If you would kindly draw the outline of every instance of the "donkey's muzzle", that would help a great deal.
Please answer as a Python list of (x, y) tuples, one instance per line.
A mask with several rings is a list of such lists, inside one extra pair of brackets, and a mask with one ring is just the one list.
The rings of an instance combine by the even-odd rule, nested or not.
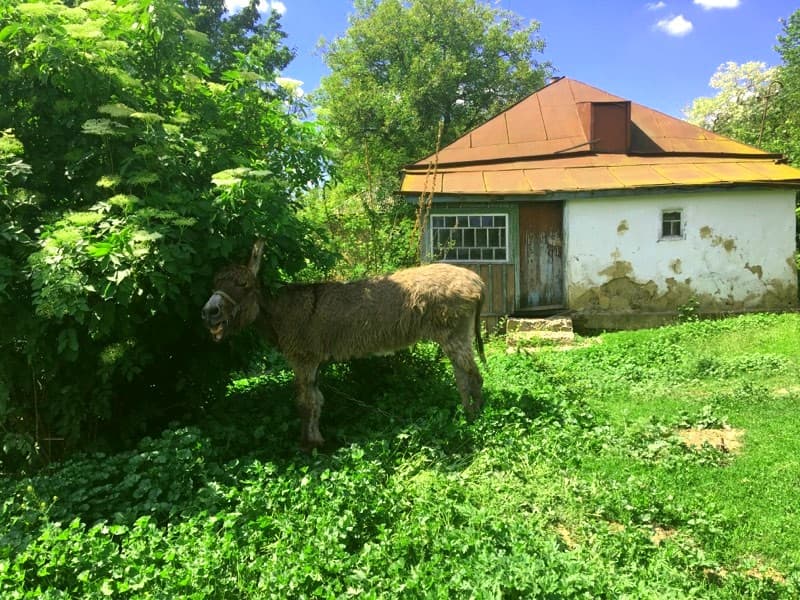
[(214, 341), (221, 341), (224, 336), (227, 323), (224, 317), (223, 308), (224, 299), (220, 296), (214, 293), (209, 299), (203, 307), (201, 311), (201, 316), (204, 323), (210, 332)]

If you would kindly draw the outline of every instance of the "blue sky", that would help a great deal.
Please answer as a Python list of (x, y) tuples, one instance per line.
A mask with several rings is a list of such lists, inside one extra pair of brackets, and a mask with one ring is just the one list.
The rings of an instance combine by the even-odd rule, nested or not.
[[(786, 18), (800, 7), (798, 0), (500, 0), (495, 3), (525, 18), (539, 21), (546, 47), (541, 59), (550, 61), (556, 69), (556, 74), (570, 77), (679, 118), (694, 98), (715, 93), (708, 85), (709, 79), (722, 63), (760, 61), (770, 66), (780, 64), (780, 58), (774, 50), (777, 35), (781, 32), (780, 18)], [(313, 91), (327, 71), (316, 45), (321, 38), (331, 40), (345, 33), (352, 10), (351, 0), (261, 0), (264, 7), (269, 4), (281, 14), (288, 45), (296, 50), (297, 56), (283, 75), (302, 81), (305, 92)], [(229, 0), (231, 7), (246, 0)]]

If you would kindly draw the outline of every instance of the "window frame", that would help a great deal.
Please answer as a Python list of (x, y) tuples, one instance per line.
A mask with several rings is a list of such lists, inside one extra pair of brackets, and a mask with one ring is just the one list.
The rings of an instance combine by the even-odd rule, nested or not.
[[(432, 261), (468, 264), (507, 264), (513, 262), (511, 254), (511, 233), (512, 221), (510, 212), (501, 211), (483, 212), (465, 210), (457, 212), (440, 212), (432, 213), (428, 216), (427, 229), (427, 244), (428, 256)], [(482, 255), (486, 251), (496, 252), (502, 250), (505, 258), (468, 258), (448, 257), (443, 248), (434, 244), (434, 237), (438, 232), (449, 230), (474, 231), (472, 246), (465, 244), (451, 248), (456, 251), (480, 251)], [(502, 230), (502, 244), (492, 245), (488, 243), (491, 230)], [(456, 219), (455, 226), (435, 225), (434, 219)], [(468, 222), (472, 218), (481, 219), (481, 225), (468, 224), (464, 226), (458, 225), (458, 219), (465, 218)], [(485, 238), (487, 242), (485, 246), (478, 245), (479, 231), (486, 231)], [(497, 226), (493, 220), (497, 217), (501, 217), (505, 220), (503, 226)], [(492, 225), (483, 225), (484, 218), (493, 218)]]
[[(668, 209), (661, 209), (660, 214), (659, 232), (658, 241), (671, 241), (684, 240), (686, 235), (686, 231), (685, 212), (683, 208), (672, 208)], [(671, 224), (678, 223), (679, 229), (679, 234), (669, 234), (665, 235), (664, 230), (665, 224), (668, 222)], [(671, 219), (667, 221), (665, 217), (673, 213), (678, 213), (678, 219)]]

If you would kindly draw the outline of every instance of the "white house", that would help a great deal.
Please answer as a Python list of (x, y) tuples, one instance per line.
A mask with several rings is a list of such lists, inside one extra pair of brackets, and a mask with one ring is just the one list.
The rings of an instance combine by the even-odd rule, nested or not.
[(402, 190), (411, 201), (432, 201), (424, 221), (427, 259), (461, 263), (480, 273), (490, 286), (485, 315), (490, 321), (506, 315), (570, 311), (578, 324), (588, 328), (622, 328), (655, 324), (674, 316), (680, 308), (694, 302), (702, 313), (795, 309), (798, 305), (795, 211), (800, 171), (785, 164), (781, 156), (765, 153), (571, 79), (561, 78), (481, 125), (437, 153), (405, 168)]

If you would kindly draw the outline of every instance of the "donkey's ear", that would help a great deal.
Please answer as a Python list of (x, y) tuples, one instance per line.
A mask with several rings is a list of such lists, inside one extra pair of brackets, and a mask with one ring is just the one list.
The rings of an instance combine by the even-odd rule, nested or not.
[(248, 268), (253, 275), (257, 276), (261, 263), (265, 241), (262, 239), (258, 239), (254, 244), (251, 253), (250, 259), (248, 264)]

